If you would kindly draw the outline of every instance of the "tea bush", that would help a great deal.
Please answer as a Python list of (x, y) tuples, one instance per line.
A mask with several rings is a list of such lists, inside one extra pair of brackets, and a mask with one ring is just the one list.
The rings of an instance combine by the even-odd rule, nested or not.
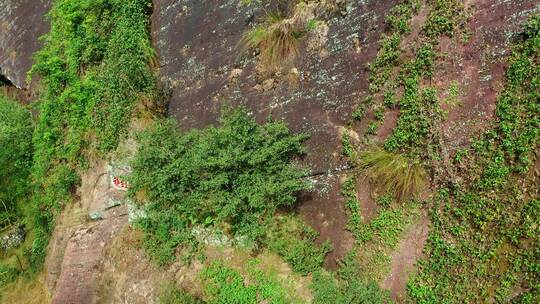
[(257, 242), (263, 239), (273, 221), (277, 208), (294, 204), (298, 192), (309, 187), (301, 178), (306, 172), (292, 164), (294, 158), (303, 153), (302, 142), (307, 136), (291, 134), (285, 123), (271, 121), (261, 126), (242, 109), (238, 109), (224, 116), (218, 127), (210, 126), (204, 129), (181, 133), (175, 123), (167, 120), (158, 122), (149, 130), (140, 134), (140, 149), (133, 164), (130, 194), (145, 205), (148, 217), (141, 220), (140, 226), (146, 233), (147, 244), (161, 253), (160, 263), (172, 260), (175, 246), (190, 241), (190, 229), (198, 225), (226, 228), (231, 235), (247, 237), (250, 241)]
[(266, 273), (256, 268), (258, 260), (252, 260), (248, 262), (246, 270), (247, 274), (243, 275), (238, 271), (228, 267), (221, 262), (215, 262), (203, 270), (201, 275), (205, 284), (204, 289), (205, 296), (210, 304), (225, 304), (234, 303), (243, 304), (260, 303), (262, 302), (272, 304), (298, 303), (300, 302), (287, 292), (287, 288), (281, 284), (275, 274)]
[(497, 102), (496, 119), (493, 128), (473, 143), (469, 155), (461, 156), (455, 161), (469, 164), (463, 173), (465, 184), (439, 190), (432, 202), (431, 215), (432, 226), (425, 250), (427, 259), (420, 261), (419, 273), (408, 283), (408, 295), (415, 303), (458, 303), (487, 301), (501, 303), (538, 303), (540, 299), (540, 231), (537, 224), (540, 219), (540, 208), (537, 189), (540, 182), (538, 175), (530, 172), (538, 158), (537, 152), (540, 142), (540, 109), (539, 105), (540, 79), (539, 57), (540, 51), (540, 14), (532, 15), (515, 42), (506, 73), (506, 84)]

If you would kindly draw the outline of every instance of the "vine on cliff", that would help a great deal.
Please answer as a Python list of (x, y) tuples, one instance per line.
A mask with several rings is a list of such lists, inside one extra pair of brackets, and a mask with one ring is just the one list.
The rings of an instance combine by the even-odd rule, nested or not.
[(147, 0), (122, 0), (78, 1), (54, 0), (50, 11), (51, 31), (43, 37), (44, 46), (35, 56), (35, 63), (30, 74), (39, 75), (44, 87), (37, 103), (39, 116), (33, 140), (35, 150), (34, 161), (31, 171), (35, 183), (32, 199), (33, 210), (31, 215), (35, 236), (34, 243), (28, 254), (33, 269), (38, 269), (44, 261), (49, 235), (53, 230), (55, 214), (66, 204), (71, 201), (74, 188), (79, 182), (78, 172), (87, 166), (86, 156), (96, 149), (103, 155), (116, 148), (120, 139), (127, 131), (136, 102), (142, 98), (153, 100), (156, 91), (155, 78), (149, 64), (153, 58), (148, 27), (151, 2)]

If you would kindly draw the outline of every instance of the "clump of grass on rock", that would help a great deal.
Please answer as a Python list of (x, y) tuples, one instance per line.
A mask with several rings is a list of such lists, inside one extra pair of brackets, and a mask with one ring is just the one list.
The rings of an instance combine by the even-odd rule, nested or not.
[(301, 2), (295, 6), (294, 12), (291, 17), (287, 18), (280, 14), (267, 14), (264, 21), (250, 30), (244, 33), (239, 45), (243, 53), (255, 50), (259, 50), (259, 68), (264, 72), (277, 72), (284, 66), (292, 62), (299, 53), (299, 48), (301, 40), (315, 25), (314, 12), (314, 6)]
[(392, 191), (399, 200), (410, 198), (414, 196), (425, 187), (427, 174), (425, 170), (420, 163), (411, 160), (400, 154), (388, 152), (380, 148), (374, 148), (361, 154), (360, 159), (360, 166), (365, 169), (366, 175), (374, 185), (384, 191)]
[(241, 42), (242, 48), (249, 50), (259, 49), (260, 53), (260, 63), (263, 68), (270, 70), (277, 70), (284, 63), (292, 60), (298, 55), (299, 49), (299, 41), (302, 35), (300, 31), (296, 30), (294, 25), (291, 20), (285, 19), (279, 15), (269, 14), (265, 22), (255, 27), (251, 30), (245, 33)]

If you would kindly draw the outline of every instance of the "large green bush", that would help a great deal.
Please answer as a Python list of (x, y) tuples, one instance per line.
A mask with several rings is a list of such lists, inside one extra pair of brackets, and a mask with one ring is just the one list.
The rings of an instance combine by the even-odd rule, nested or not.
[(242, 108), (228, 114), (222, 119), (219, 127), (211, 127), (182, 134), (172, 121), (160, 121), (140, 136), (140, 149), (133, 164), (131, 195), (141, 201), (146, 201), (147, 217), (141, 220), (140, 225), (146, 233), (146, 246), (152, 256), (161, 264), (173, 259), (176, 246), (192, 240), (190, 229), (195, 226), (216, 226), (233, 235), (242, 236), (251, 241), (260, 241), (272, 222), (275, 211), (281, 206), (290, 206), (295, 202), (297, 192), (308, 187), (301, 179), (305, 172), (292, 164), (294, 158), (303, 153), (302, 142), (306, 136), (291, 134), (285, 123), (273, 122), (259, 125)]
[(33, 130), (31, 113), (15, 102), (0, 96), (0, 228), (9, 222), (17, 214), (17, 201), (21, 199), (28, 189), (30, 182), (28, 178), (32, 155), (32, 134)]

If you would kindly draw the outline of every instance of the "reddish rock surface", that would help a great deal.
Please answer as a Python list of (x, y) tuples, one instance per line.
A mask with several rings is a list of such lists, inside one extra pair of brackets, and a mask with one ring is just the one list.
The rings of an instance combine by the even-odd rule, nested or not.
[(57, 283), (52, 301), (53, 304), (86, 304), (95, 303), (100, 289), (101, 268), (106, 246), (127, 222), (127, 210), (120, 210), (125, 208), (121, 208), (106, 213), (107, 218), (92, 225), (85, 224), (78, 228), (70, 237), (64, 255), (60, 275)]
[(429, 228), (429, 221), (426, 214), (422, 214), (416, 221), (404, 234), (393, 255), (390, 267), (390, 271), (381, 284), (382, 287), (390, 291), (394, 299), (401, 303), (405, 301), (405, 288), (409, 275), (414, 272), (417, 260), (421, 258), (424, 246), (428, 236)]
[[(307, 160), (315, 171), (331, 169), (340, 163), (339, 153), (340, 143), (334, 125), (342, 126), (348, 121), (353, 107), (358, 103), (367, 87), (367, 73), (365, 66), (376, 54), (384, 16), (395, 1), (362, 1), (349, 5), (345, 18), (338, 12), (333, 13), (327, 22), (330, 29), (326, 48), (329, 54), (325, 58), (309, 53), (304, 47), (294, 64), (298, 71), (298, 85), (291, 85), (285, 76), (272, 78), (273, 82), (271, 88), (263, 92), (256, 89), (256, 84), (262, 84), (268, 77), (257, 77), (253, 58), (242, 60), (239, 55), (241, 51), (236, 47), (243, 33), (252, 27), (255, 21), (264, 17), (265, 11), (259, 8), (241, 6), (239, 1), (188, 1), (159, 0), (155, 2), (153, 20), (153, 34), (161, 65), (160, 77), (171, 90), (169, 114), (181, 122), (184, 128), (201, 127), (215, 122), (223, 105), (244, 105), (254, 113), (259, 120), (263, 121), (270, 115), (277, 119), (284, 119), (296, 131), (308, 132), (313, 136), (309, 142), (310, 151)], [(242, 69), (241, 74), (233, 81), (229, 81), (232, 71), (237, 68)], [(358, 50), (353, 41), (357, 36), (362, 47)]]
[(302, 203), (298, 208), (299, 212), (305, 218), (306, 222), (319, 232), (320, 236), (317, 243), (321, 243), (325, 240), (331, 240), (334, 249), (327, 255), (325, 266), (335, 270), (338, 266), (337, 261), (348, 253), (349, 250), (353, 247), (354, 239), (351, 233), (346, 229), (348, 218), (345, 207), (341, 202), (343, 198), (340, 194), (341, 181), (337, 174), (332, 176), (322, 176), (319, 182), (325, 184), (327, 188), (323, 188), (314, 193), (307, 193), (301, 197)]
[(50, 0), (2, 0), (0, 3), (0, 73), (10, 80), (17, 88), (26, 88), (26, 74), (30, 69), (32, 65), (32, 56), (41, 46), (41, 42), (37, 39), (49, 30), (49, 24), (45, 19), (45, 15), (48, 11), (50, 6)]
[[(184, 129), (215, 123), (222, 107), (244, 105), (262, 122), (269, 116), (287, 121), (295, 132), (309, 132), (308, 151), (303, 163), (317, 173), (346, 167), (341, 152), (340, 133), (350, 117), (352, 110), (366, 95), (368, 74), (366, 64), (372, 61), (378, 49), (378, 41), (384, 29), (384, 17), (397, 1), (349, 0), (346, 6), (323, 16), (329, 30), (323, 52), (309, 52), (304, 44), (294, 63), (294, 72), (287, 68), (281, 76), (263, 77), (257, 74), (253, 56), (241, 57), (236, 46), (243, 33), (257, 23), (271, 7), (240, 6), (241, 0), (154, 0), (154, 13), (152, 17), (152, 33), (160, 64), (160, 79), (170, 91), (169, 114), (180, 122)], [(471, 35), (468, 41), (442, 39), (439, 50), (446, 55), (440, 59), (431, 84), (440, 90), (442, 98), (452, 81), (456, 81), (461, 94), (462, 106), (449, 108), (448, 119), (442, 124), (443, 142), (450, 152), (467, 145), (475, 135), (487, 127), (493, 119), (496, 99), (502, 85), (505, 64), (512, 38), (528, 15), (540, 9), (537, 0), (471, 0), (466, 2), (474, 9), (469, 24)], [(91, 303), (96, 299), (103, 258), (106, 254), (105, 246), (128, 220), (119, 210), (105, 212), (105, 220), (90, 223), (74, 219), (76, 212), (67, 217), (56, 229), (67, 229), (53, 236), (47, 263), (53, 289), (56, 285), (54, 303)], [(32, 54), (41, 46), (37, 38), (49, 29), (43, 17), (49, 6), (47, 0), (1, 0), (0, 5), (0, 72), (18, 87), (24, 88), (26, 73), (32, 65)], [(316, 192), (302, 194), (298, 210), (307, 222), (321, 233), (318, 243), (330, 238), (335, 250), (329, 254), (326, 265), (331, 268), (352, 246), (352, 237), (346, 229), (347, 217), (340, 192), (341, 173), (317, 177)], [(427, 233), (427, 222), (422, 221), (412, 226), (392, 256), (391, 272), (383, 283), (395, 296), (404, 290), (409, 271), (421, 254), (421, 249)], [(370, 196), (370, 189), (361, 180), (358, 184), (362, 214), (367, 221), (376, 215), (377, 207)], [(400, 113), (396, 111), (386, 113), (385, 121), (377, 134), (379, 140), (390, 134)], [(101, 204), (96, 194), (81, 198), (81, 211), (86, 215), (95, 204)], [(411, 38), (419, 33), (419, 27), (426, 16), (426, 11), (414, 19)]]
[(128, 221), (128, 215), (127, 206), (123, 205), (111, 207), (111, 200), (122, 201), (126, 192), (117, 190), (113, 185), (113, 181), (116, 176), (104, 161), (97, 161), (87, 172), (81, 176), (82, 182), (77, 192), (79, 200), (72, 206), (67, 207), (60, 215), (50, 243), (46, 261), (47, 279), (48, 288), (53, 292), (52, 304), (77, 304), (96, 303), (99, 291), (104, 288), (100, 284), (103, 273), (103, 265), (107, 262), (106, 253), (109, 245)]
[[(349, 119), (353, 108), (362, 98), (367, 88), (367, 70), (365, 66), (377, 53), (379, 36), (383, 31), (384, 16), (396, 1), (353, 1), (339, 11), (328, 13), (327, 22), (329, 29), (325, 48), (326, 56), (308, 52), (305, 44), (294, 64), (298, 72), (295, 82), (291, 82), (287, 69), (281, 77), (259, 77), (255, 69), (256, 64), (254, 58), (242, 59), (237, 45), (243, 33), (265, 16), (265, 9), (239, 5), (241, 1), (191, 1), (155, 0), (152, 28), (155, 45), (161, 65), (161, 79), (171, 91), (169, 114), (180, 122), (183, 128), (200, 127), (216, 122), (222, 106), (244, 105), (262, 122), (269, 116), (286, 121), (295, 132), (308, 132), (311, 136), (307, 143), (308, 152), (304, 162), (315, 172), (327, 171), (345, 165), (341, 153), (341, 141), (338, 131)], [(323, 195), (315, 193), (303, 197), (299, 210), (321, 233), (321, 239), (330, 239), (337, 251), (330, 254), (329, 265), (335, 266), (335, 259), (341, 258), (349, 248), (344, 247), (350, 237), (346, 229), (346, 218), (339, 193), (338, 178), (324, 182), (316, 187), (330, 189), (330, 193)], [(330, 221), (326, 228), (316, 224), (321, 216)], [(256, 85), (267, 88), (262, 92)], [(231, 81), (231, 73), (235, 74)]]
[[(323, 16), (329, 29), (323, 57), (307, 50), (306, 45), (301, 46), (300, 56), (294, 62), (296, 81), (291, 81), (286, 69), (281, 76), (261, 77), (257, 72), (254, 56), (241, 57), (237, 46), (242, 34), (260, 21), (271, 7), (241, 6), (238, 1), (193, 1), (155, 0), (152, 28), (154, 42), (161, 65), (160, 78), (170, 90), (169, 114), (180, 122), (183, 128), (200, 127), (216, 122), (221, 106), (245, 105), (261, 122), (269, 116), (287, 121), (294, 131), (309, 133), (308, 153), (303, 162), (318, 173), (344, 166), (341, 150), (339, 131), (349, 119), (353, 108), (366, 96), (368, 74), (366, 66), (376, 55), (379, 39), (384, 30), (384, 17), (396, 1), (348, 1), (345, 8)], [(448, 55), (442, 58), (432, 84), (440, 89), (442, 96), (453, 80), (458, 80), (464, 105), (450, 109), (449, 115), (443, 126), (444, 141), (450, 151), (467, 144), (479, 128), (478, 124), (486, 124), (493, 116), (494, 103), (503, 74), (503, 62), (509, 52), (508, 47), (512, 35), (531, 12), (537, 8), (537, 1), (530, 0), (512, 1), (495, 0), (467, 1), (473, 13), (469, 23), (471, 36), (468, 42), (441, 41), (440, 52)], [(328, 179), (316, 186), (322, 189), (331, 189), (325, 194), (316, 193), (302, 196), (299, 211), (321, 234), (321, 240), (330, 238), (339, 252), (333, 252), (327, 264), (333, 266), (346, 250), (343, 246), (350, 235), (345, 231), (346, 217), (339, 192), (338, 179)], [(400, 113), (395, 111), (387, 113), (385, 122), (377, 134), (379, 141), (390, 134)], [(366, 190), (360, 192), (363, 216), (369, 220), (376, 212), (376, 207)], [(404, 40), (405, 45), (418, 34), (428, 12), (424, 10), (413, 21), (413, 32)], [(322, 227), (321, 218), (327, 219), (331, 225)]]
[(468, 3), (473, 7), (473, 13), (468, 24), (471, 36), (466, 42), (454, 43), (449, 39), (443, 40), (440, 46), (441, 52), (448, 54), (443, 60), (432, 82), (441, 92), (445, 92), (453, 81), (457, 83), (462, 105), (450, 108), (448, 118), (442, 127), (445, 141), (451, 151), (469, 145), (472, 139), (488, 127), (494, 117), (497, 99), (503, 85), (506, 60), (510, 54), (510, 46), (517, 33), (521, 30), (522, 25), (531, 13), (540, 10), (540, 4), (535, 0), (508, 1), (504, 0), (472, 0)]

